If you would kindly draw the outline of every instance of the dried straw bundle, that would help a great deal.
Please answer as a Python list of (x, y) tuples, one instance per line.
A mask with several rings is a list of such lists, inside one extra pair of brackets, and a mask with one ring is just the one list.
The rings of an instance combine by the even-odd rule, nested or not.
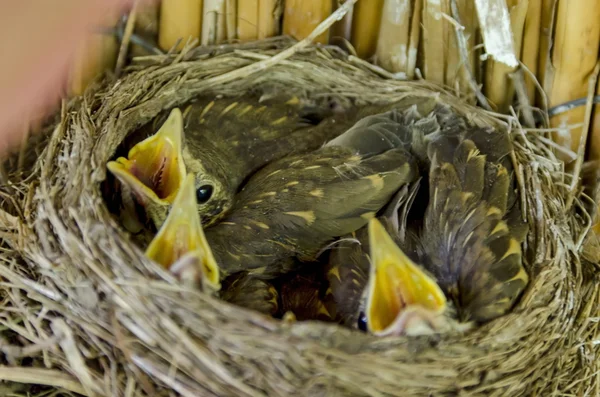
[[(183, 396), (348, 395), (454, 395), (463, 391), (473, 395), (551, 395), (567, 391), (574, 395), (592, 395), (597, 388), (600, 346), (596, 343), (599, 290), (590, 264), (582, 263), (577, 252), (587, 228), (575, 213), (581, 202), (569, 192), (561, 164), (555, 158), (543, 132), (521, 130), (511, 118), (501, 118), (463, 103), (425, 83), (410, 83), (387, 79), (365, 63), (334, 48), (304, 47), (286, 40), (274, 39), (255, 43), (183, 51), (180, 55), (147, 57), (130, 67), (118, 82), (95, 85), (63, 109), (61, 117), (26, 178), (6, 188), (5, 211), (0, 219), (7, 248), (1, 252), (0, 275), (6, 280), (0, 286), (4, 311), (0, 315), (4, 336), (5, 367), (0, 367), (0, 379), (49, 385), (87, 395), (137, 396), (142, 395), (168, 396), (172, 389)], [(531, 227), (526, 249), (532, 283), (515, 311), (462, 337), (382, 339), (321, 323), (287, 324), (252, 313), (179, 286), (174, 279), (144, 257), (106, 210), (98, 185), (106, 173), (104, 165), (124, 136), (160, 112), (207, 91), (235, 96), (268, 83), (311, 96), (327, 95), (371, 103), (384, 103), (409, 95), (436, 96), (476, 123), (511, 129), (523, 205)], [(22, 356), (33, 357), (32, 368), (17, 368)], [(268, 73), (252, 73), (268, 67)]]

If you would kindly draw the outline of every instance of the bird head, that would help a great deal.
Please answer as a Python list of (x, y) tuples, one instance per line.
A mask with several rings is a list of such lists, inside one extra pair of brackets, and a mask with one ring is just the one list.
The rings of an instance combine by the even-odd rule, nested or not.
[(220, 290), (220, 272), (202, 228), (199, 215), (197, 211), (196, 195), (193, 174), (188, 174), (184, 179), (173, 202), (172, 207), (165, 221), (154, 238), (148, 246), (145, 255), (176, 275), (186, 284), (200, 285), (207, 292), (215, 292)]
[(446, 320), (445, 316), (448, 304), (445, 295), (434, 279), (427, 274), (402, 251), (377, 219), (372, 219), (368, 226), (371, 265), (368, 283), (365, 292), (365, 299), (364, 320), (368, 331), (376, 335), (419, 335), (438, 332), (445, 327)]
[(129, 152), (127, 158), (122, 157), (107, 163), (108, 170), (135, 196), (157, 228), (163, 224), (187, 173), (194, 174), (194, 188), (197, 211), (204, 225), (213, 223), (230, 207), (233, 200), (233, 193), (226, 186), (224, 172), (219, 166), (208, 164), (193, 153), (184, 141), (183, 115), (179, 109), (175, 107), (156, 133), (136, 144)]

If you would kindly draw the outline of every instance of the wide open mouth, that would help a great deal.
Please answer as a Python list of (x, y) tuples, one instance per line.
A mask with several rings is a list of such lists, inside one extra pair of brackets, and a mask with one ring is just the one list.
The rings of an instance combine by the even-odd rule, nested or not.
[(220, 280), (219, 269), (203, 231), (198, 213), (195, 186), (195, 180), (193, 174), (188, 174), (185, 179), (174, 201), (168, 216), (156, 235), (147, 248), (146, 253), (148, 257), (174, 273), (187, 278), (193, 278), (194, 283), (200, 282), (205, 285), (209, 285), (217, 291), (220, 287)]
[(130, 188), (143, 204), (149, 200), (162, 204), (169, 204), (173, 202), (185, 177), (186, 171), (182, 156), (183, 152), (182, 142), (183, 138), (183, 118), (180, 110), (176, 108), (170, 114), (168, 118), (156, 134), (135, 145), (129, 152), (127, 158), (122, 157), (108, 163), (107, 168), (125, 185)]
[[(407, 308), (416, 305), (433, 314), (441, 314), (446, 308), (446, 298), (438, 284), (415, 264), (396, 244), (378, 220), (373, 218), (368, 225), (369, 230), (371, 269), (368, 288), (369, 288), (366, 309), (367, 324), (369, 331), (375, 334), (387, 334), (392, 327), (402, 326), (397, 320)], [(395, 329), (393, 333), (402, 333), (402, 329)]]

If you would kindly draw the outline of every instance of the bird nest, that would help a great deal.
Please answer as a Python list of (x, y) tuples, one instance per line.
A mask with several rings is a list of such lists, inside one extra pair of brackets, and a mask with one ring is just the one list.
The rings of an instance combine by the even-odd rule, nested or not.
[[(0, 270), (3, 311), (0, 315), (2, 330), (0, 379), (91, 395), (133, 396), (138, 395), (171, 396), (173, 391), (183, 396), (346, 395), (515, 395), (593, 394), (598, 387), (597, 309), (600, 304), (592, 266), (577, 254), (588, 229), (579, 196), (572, 194), (563, 164), (556, 158), (546, 132), (523, 130), (514, 118), (495, 115), (470, 105), (425, 82), (403, 82), (335, 48), (311, 47), (281, 38), (258, 43), (183, 50), (178, 54), (137, 59), (119, 80), (105, 79), (89, 89), (84, 96), (65, 104), (45, 139), (28, 151), (33, 161), (3, 189), (4, 205), (0, 223), (4, 242)], [(267, 84), (314, 98), (324, 96), (361, 103), (387, 103), (408, 96), (435, 96), (476, 124), (508, 129), (515, 146), (513, 154), (522, 207), (530, 228), (523, 255), (532, 280), (513, 312), (462, 335), (380, 338), (334, 325), (317, 322), (288, 323), (237, 307), (182, 285), (167, 272), (146, 258), (108, 211), (99, 188), (107, 173), (105, 165), (125, 136), (163, 111), (203, 94), (239, 95)]]

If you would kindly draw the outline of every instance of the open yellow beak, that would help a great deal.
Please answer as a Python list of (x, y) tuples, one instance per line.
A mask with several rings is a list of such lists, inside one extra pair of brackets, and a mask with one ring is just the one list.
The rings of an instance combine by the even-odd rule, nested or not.
[(163, 205), (171, 204), (175, 198), (182, 182), (185, 177), (186, 171), (182, 156), (183, 152), (183, 117), (180, 109), (176, 108), (171, 111), (169, 116), (157, 133), (138, 143), (128, 152), (128, 158), (119, 157), (116, 161), (107, 162), (107, 168), (123, 184), (129, 187), (142, 204), (148, 204), (148, 201)]
[(447, 304), (445, 295), (436, 282), (424, 272), (400, 249), (377, 219), (371, 219), (368, 226), (370, 246), (371, 266), (366, 307), (367, 326), (370, 332), (381, 335), (396, 334), (403, 334), (407, 323), (402, 315), (410, 309), (417, 307), (423, 311), (435, 315), (443, 313)]
[(197, 208), (194, 174), (188, 174), (185, 179), (174, 201), (168, 216), (156, 235), (149, 245), (146, 251), (146, 256), (178, 275), (186, 282), (193, 282), (216, 291), (220, 289), (220, 276), (219, 269), (203, 231)]

